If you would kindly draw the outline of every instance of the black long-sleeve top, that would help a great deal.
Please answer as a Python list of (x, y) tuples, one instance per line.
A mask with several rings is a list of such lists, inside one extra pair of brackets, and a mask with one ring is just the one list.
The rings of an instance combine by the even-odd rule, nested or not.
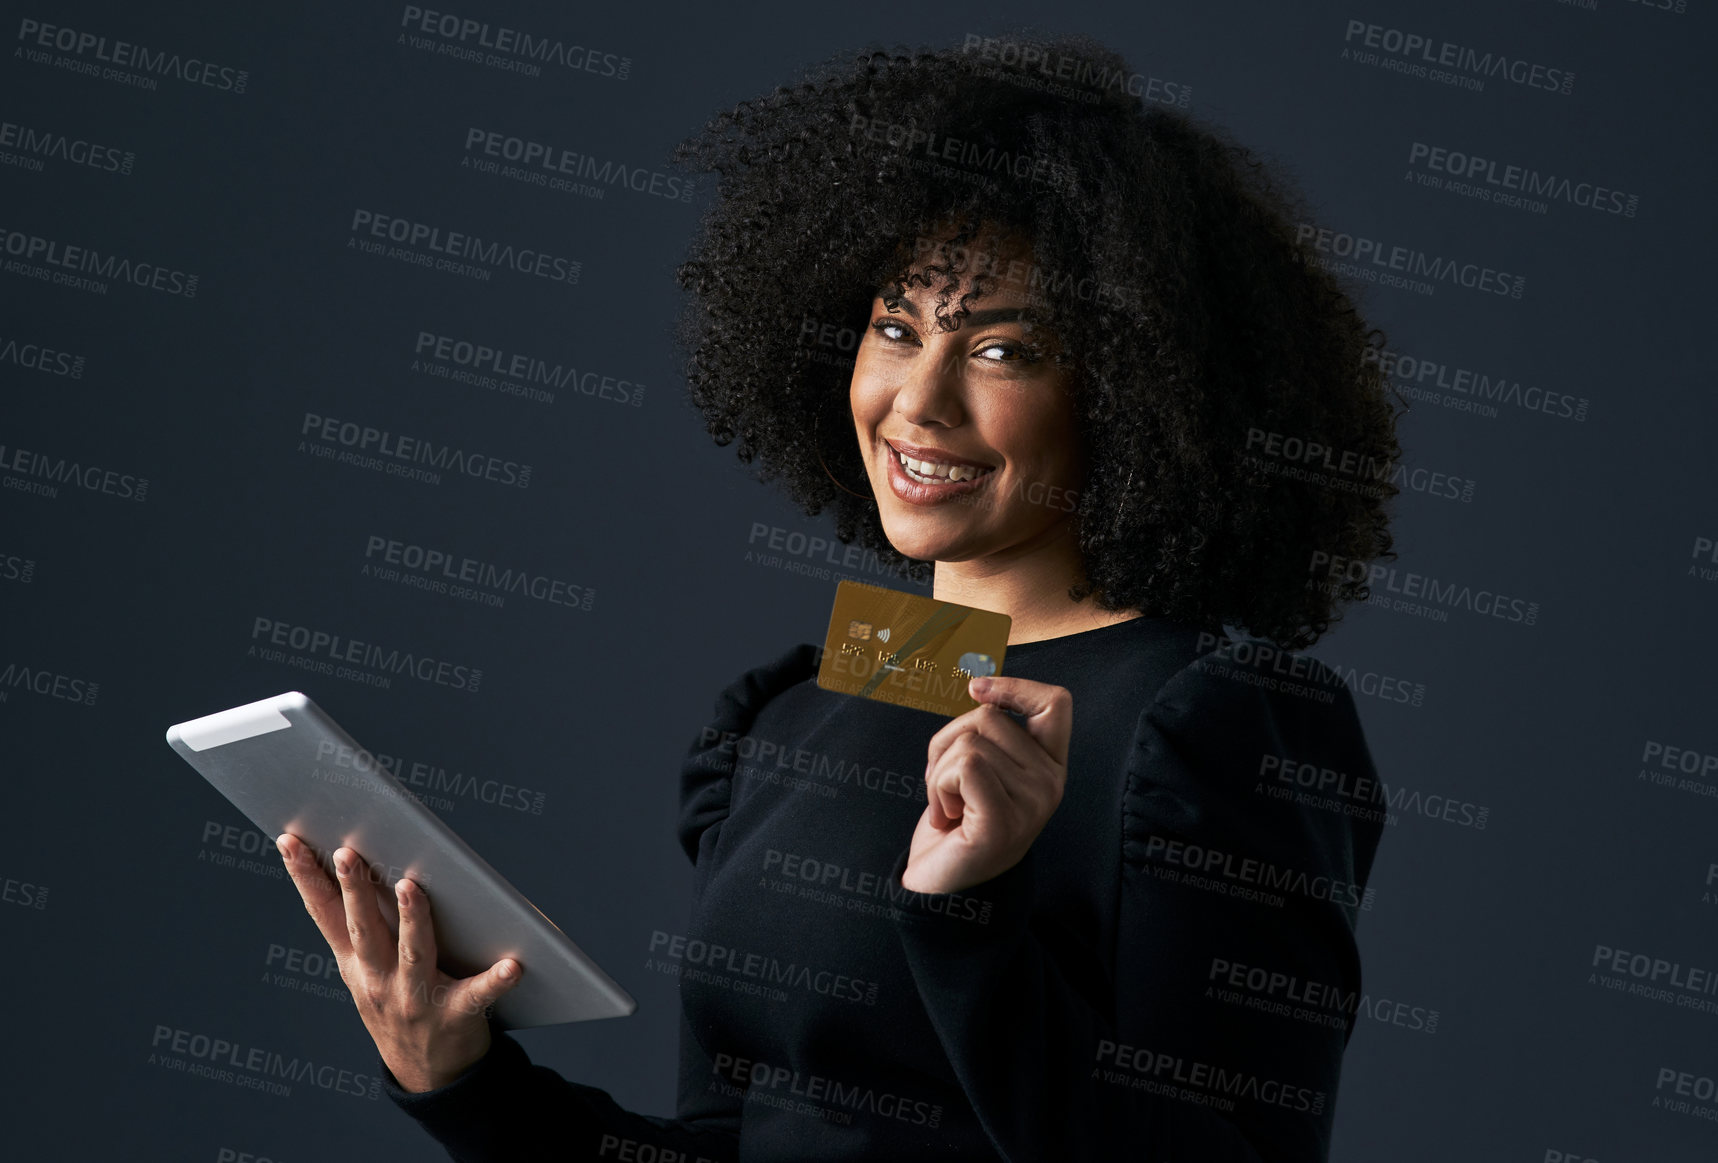
[(1228, 638), (1147, 616), (1007, 649), (1006, 673), (1068, 687), (1074, 702), (1064, 798), (1021, 863), (959, 893), (918, 894), (899, 884), (914, 827), (925, 806), (926, 743), (947, 718), (818, 688), (819, 645), (802, 644), (729, 684), (683, 762), (680, 840), (695, 864), (693, 909), (683, 932), (652, 931), (648, 969), (679, 977), (682, 1009), (677, 1115), (668, 1119), (623, 1111), (605, 1092), (531, 1063), (517, 1041), (496, 1028), (490, 1052), (451, 1084), (408, 1094), (382, 1065), (388, 1095), (460, 1161), (596, 1159), (662, 1163), (909, 1159), (1303, 1161), (1326, 1160), (1343, 1050), (1363, 995), (1354, 926), (1373, 900), (1364, 887), (1383, 825), (1375, 772), (1349, 690), (1312, 658), (1266, 671), (1225, 656)]

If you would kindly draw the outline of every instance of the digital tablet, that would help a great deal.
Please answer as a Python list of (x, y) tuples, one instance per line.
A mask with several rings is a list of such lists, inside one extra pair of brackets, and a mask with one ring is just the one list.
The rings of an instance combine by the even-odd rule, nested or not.
[(332, 852), (345, 845), (369, 862), (380, 908), (397, 935), (399, 920), (392, 887), (404, 876), (423, 888), (431, 904), (439, 967), (451, 976), (468, 977), (509, 956), (526, 967), (518, 984), (494, 1003), (492, 1014), (501, 1027), (513, 1029), (630, 1015), (637, 1003), (506, 879), (496, 871), (305, 694), (292, 691), (171, 726), (166, 733), (167, 743), (271, 839), (288, 831), (308, 843), (332, 877)]

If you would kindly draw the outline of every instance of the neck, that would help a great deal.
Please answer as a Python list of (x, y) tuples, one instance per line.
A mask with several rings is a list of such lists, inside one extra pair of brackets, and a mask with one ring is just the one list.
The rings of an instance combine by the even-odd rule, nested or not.
[(961, 561), (935, 561), (933, 598), (1009, 615), (1011, 622), (1008, 646), (1086, 631), (1141, 616), (1139, 610), (1104, 611), (1090, 597), (1076, 604), (1066, 593), (1080, 576), (1079, 557), (1071, 535), (1065, 532), (1040, 545), (1012, 547), (1007, 553)]

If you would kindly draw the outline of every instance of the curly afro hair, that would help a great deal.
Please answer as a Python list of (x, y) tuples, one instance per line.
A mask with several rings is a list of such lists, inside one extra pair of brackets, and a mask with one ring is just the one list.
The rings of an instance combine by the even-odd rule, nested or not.
[(830, 339), (863, 335), (879, 287), (892, 309), (907, 280), (941, 280), (938, 325), (949, 331), (998, 280), (964, 245), (1000, 230), (1028, 240), (1033, 261), (1025, 277), (1074, 379), (1076, 422), (1089, 468), (1072, 514), (1083, 571), (1069, 598), (1204, 625), (1222, 623), (1297, 651), (1325, 634), (1342, 604), (1367, 598), (1363, 562), (1394, 557), (1386, 512), (1400, 451), (1380, 356), (1386, 336), (1364, 323), (1344, 289), (1297, 239), (1297, 224), (1312, 222), (1303, 194), (1229, 136), (1150, 96), (1120, 56), (1088, 38), (1050, 38), (1027, 32), (1005, 41), (927, 51), (868, 49), (814, 66), (793, 83), (720, 114), (673, 151), (676, 165), (716, 176), (716, 196), (676, 277), (689, 296), (678, 327), (691, 397), (719, 446), (738, 440), (737, 456), (814, 516), (833, 504), (837, 538), (863, 545), (904, 576), (927, 581), (932, 565), (904, 557), (887, 541), (853, 430), (848, 398), (852, 345)]

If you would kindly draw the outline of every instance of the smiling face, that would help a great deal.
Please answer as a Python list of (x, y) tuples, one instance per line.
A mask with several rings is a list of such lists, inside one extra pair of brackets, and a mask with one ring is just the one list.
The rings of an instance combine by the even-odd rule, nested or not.
[[(954, 331), (941, 331), (934, 312), (942, 288), (908, 285), (898, 310), (891, 313), (880, 294), (873, 302), (869, 323), (857, 351), (849, 395), (857, 436), (887, 539), (901, 552), (920, 561), (957, 562), (985, 559), (1000, 568), (1050, 549), (1066, 560), (1071, 542), (1070, 517), (1083, 472), (1073, 406), (1072, 373), (1050, 360), (1056, 341), (1034, 318), (1026, 288), (1019, 279), (998, 279)], [(1013, 240), (974, 244), (996, 270), (1029, 268), (1030, 247)], [(956, 288), (951, 307), (971, 284)]]

